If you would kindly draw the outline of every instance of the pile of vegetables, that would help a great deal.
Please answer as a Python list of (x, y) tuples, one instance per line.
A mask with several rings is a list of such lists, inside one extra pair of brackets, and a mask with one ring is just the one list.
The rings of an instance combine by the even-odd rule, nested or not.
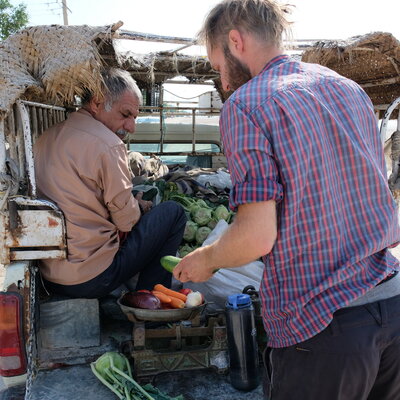
[(191, 198), (182, 194), (174, 194), (169, 199), (177, 202), (182, 205), (186, 213), (188, 219), (183, 236), (183, 241), (179, 249), (179, 254), (182, 258), (198, 247), (202, 245), (216, 225), (220, 219), (224, 220), (229, 224), (232, 220), (233, 212), (229, 211), (225, 205), (221, 204), (208, 204), (202, 199)]
[(107, 352), (99, 357), (95, 362), (91, 363), (91, 368), (94, 375), (106, 386), (122, 400), (184, 400), (183, 396), (172, 398), (153, 386), (149, 384), (142, 386), (137, 383), (133, 378), (129, 362), (125, 356), (116, 352)]
[(163, 309), (177, 309), (195, 307), (201, 305), (204, 301), (203, 295), (199, 292), (194, 292), (190, 289), (182, 289), (179, 291), (175, 291), (157, 283), (152, 290), (140, 290), (133, 292), (126, 293), (121, 300), (124, 305), (135, 308), (139, 308), (152, 310)]
[(215, 194), (219, 191), (212, 187), (203, 189), (209, 190), (212, 201), (209, 201), (204, 194), (206, 200), (195, 197), (195, 195), (189, 195), (182, 193), (176, 182), (172, 181), (167, 182), (161, 178), (154, 181), (145, 181), (140, 189), (143, 190), (143, 185), (148, 186), (152, 188), (145, 191), (143, 195), (143, 200), (150, 200), (157, 203), (171, 200), (177, 202), (182, 205), (185, 210), (188, 219), (185, 230), (183, 239), (179, 251), (179, 255), (183, 257), (202, 245), (205, 240), (221, 218), (230, 224), (233, 220), (234, 213), (227, 208), (228, 202), (228, 197), (226, 193), (219, 195)]

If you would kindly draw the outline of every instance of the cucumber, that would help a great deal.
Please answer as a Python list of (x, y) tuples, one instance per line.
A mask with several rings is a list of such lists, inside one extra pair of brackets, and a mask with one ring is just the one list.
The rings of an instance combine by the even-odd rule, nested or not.
[(181, 260), (181, 258), (173, 256), (165, 256), (160, 259), (160, 262), (163, 268), (165, 268), (167, 271), (172, 273), (175, 267)]
[[(183, 259), (178, 257), (172, 256), (165, 256), (160, 259), (160, 262), (163, 268), (172, 273), (175, 267), (175, 266)], [(219, 269), (215, 269), (213, 272), (213, 274), (214, 274), (219, 271)]]

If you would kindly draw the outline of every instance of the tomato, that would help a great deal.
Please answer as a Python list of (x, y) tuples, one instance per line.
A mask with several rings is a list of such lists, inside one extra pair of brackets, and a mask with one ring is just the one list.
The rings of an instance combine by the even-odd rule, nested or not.
[(185, 289), (180, 289), (179, 292), (186, 295), (187, 296), (188, 294), (192, 292), (192, 290), (188, 288), (183, 288)]

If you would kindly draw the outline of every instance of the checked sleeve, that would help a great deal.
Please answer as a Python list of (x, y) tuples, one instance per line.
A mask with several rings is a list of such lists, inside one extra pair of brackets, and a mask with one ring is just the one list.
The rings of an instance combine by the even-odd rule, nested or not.
[(234, 211), (241, 204), (274, 200), (278, 202), (282, 200), (283, 194), (282, 186), (279, 181), (279, 176), (277, 166), (274, 160), (272, 146), (264, 132), (245, 110), (243, 110), (237, 102), (230, 102), (224, 106), (221, 116), (220, 126), (225, 155), (226, 155), (233, 185), (230, 198), (230, 206)]

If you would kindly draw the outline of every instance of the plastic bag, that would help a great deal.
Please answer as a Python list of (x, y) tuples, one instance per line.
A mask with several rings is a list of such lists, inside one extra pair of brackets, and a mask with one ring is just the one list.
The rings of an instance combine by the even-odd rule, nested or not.
[[(183, 284), (183, 288), (189, 288), (195, 291), (200, 291), (204, 296), (205, 300), (209, 303), (208, 310), (212, 311), (224, 309), (227, 297), (232, 294), (241, 293), (244, 287), (251, 285), (259, 290), (264, 268), (264, 264), (260, 261), (255, 261), (240, 267), (230, 268), (224, 268), (215, 273), (208, 281), (199, 283), (187, 282)], [(203, 244), (203, 246), (210, 244), (219, 238), (225, 231), (229, 227), (225, 220), (220, 220)]]
[(218, 169), (216, 173), (214, 174), (202, 174), (195, 178), (197, 182), (205, 186), (209, 185), (216, 188), (221, 189), (229, 188), (230, 189), (232, 188), (232, 184), (229, 173), (222, 169)]

